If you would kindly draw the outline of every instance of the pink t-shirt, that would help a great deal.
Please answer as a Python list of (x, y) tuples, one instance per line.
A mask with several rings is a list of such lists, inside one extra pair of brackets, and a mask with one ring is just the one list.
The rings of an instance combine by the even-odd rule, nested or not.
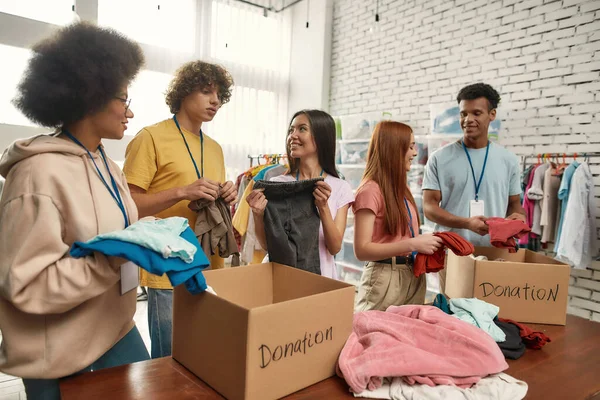
[[(393, 236), (386, 230), (385, 223), (385, 206), (384, 199), (379, 186), (376, 182), (370, 180), (358, 189), (353, 207), (354, 214), (360, 210), (367, 209), (372, 211), (375, 215), (375, 221), (373, 229), (372, 241), (375, 243), (390, 243), (411, 238), (410, 230), (407, 230), (406, 235), (402, 235), (401, 229), (399, 229), (397, 235)], [(409, 200), (409, 207), (412, 217), (412, 223), (415, 236), (419, 236), (419, 227), (417, 215), (417, 210)]]
[[(337, 210), (346, 205), (351, 204), (354, 200), (354, 195), (349, 183), (344, 180), (328, 175), (323, 179), (331, 188), (331, 193), (328, 204), (332, 217), (335, 221)], [(337, 270), (335, 267), (334, 256), (327, 250), (325, 242), (322, 224), (320, 224), (319, 233), (319, 250), (321, 275), (327, 277), (339, 280)], [(270, 179), (271, 181), (284, 182), (296, 181), (295, 177), (288, 175), (280, 175)]]

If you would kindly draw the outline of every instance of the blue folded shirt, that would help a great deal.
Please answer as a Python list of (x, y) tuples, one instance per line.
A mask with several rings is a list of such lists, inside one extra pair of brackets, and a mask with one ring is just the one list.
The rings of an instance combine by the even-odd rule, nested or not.
[(179, 258), (164, 258), (157, 252), (134, 243), (112, 239), (91, 240), (87, 242), (75, 242), (70, 252), (71, 256), (77, 258), (86, 256), (94, 252), (98, 252), (108, 256), (123, 257), (149, 272), (159, 276), (166, 273), (171, 283), (174, 287), (184, 283), (188, 291), (192, 294), (197, 294), (206, 290), (207, 284), (202, 272), (210, 263), (203, 251), (193, 231), (188, 227), (179, 235), (198, 249), (197, 250), (191, 263), (187, 263)]

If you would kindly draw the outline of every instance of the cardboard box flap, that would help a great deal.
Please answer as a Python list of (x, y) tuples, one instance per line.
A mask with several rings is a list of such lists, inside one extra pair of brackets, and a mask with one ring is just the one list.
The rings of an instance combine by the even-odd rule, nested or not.
[(530, 251), (525, 253), (525, 262), (530, 263), (548, 264), (559, 265), (567, 265), (556, 260), (555, 259), (542, 254)]
[(277, 263), (273, 263), (273, 303), (282, 302), (349, 287), (352, 285), (337, 280), (325, 278), (319, 275), (298, 269), (285, 266)]
[(489, 261), (494, 261), (500, 259), (507, 261), (516, 262), (524, 262), (526, 255), (526, 250), (520, 250), (515, 253), (510, 253), (507, 249), (503, 249), (492, 247), (475, 247), (474, 256), (483, 256), (487, 257)]
[(271, 263), (260, 264), (215, 270), (206, 271), (204, 274), (208, 284), (214, 289), (218, 296), (242, 307), (249, 309), (266, 305), (273, 303), (273, 275)]
[(445, 268), (446, 270), (446, 287), (445, 294), (452, 298), (463, 298), (472, 297), (475, 271), (475, 260), (470, 257), (462, 257), (454, 255), (452, 252), (448, 252)]

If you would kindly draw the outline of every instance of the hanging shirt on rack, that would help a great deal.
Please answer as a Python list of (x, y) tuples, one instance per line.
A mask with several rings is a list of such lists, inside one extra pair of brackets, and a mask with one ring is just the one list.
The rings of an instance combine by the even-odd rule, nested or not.
[(541, 242), (543, 243), (554, 242), (556, 233), (558, 206), (559, 204), (558, 193), (561, 181), (560, 177), (555, 175), (556, 169), (554, 168), (548, 168), (545, 173), (544, 180), (544, 190), (540, 223), (542, 227), (542, 235)]
[(531, 165), (524, 169), (524, 170), (521, 176), (521, 186), (522, 190), (521, 201), (522, 203), (526, 197), (527, 189), (529, 188), (530, 184), (530, 178), (532, 175), (535, 169), (535, 165)]
[[(536, 165), (530, 171), (527, 184), (524, 190), (523, 203), (523, 207), (526, 213), (526, 221), (527, 225), (531, 228), (533, 224), (534, 201), (529, 199), (527, 194), (532, 184), (536, 169), (539, 167)], [(523, 247), (529, 244), (531, 238), (537, 235), (530, 232), (520, 238), (519, 243)]]
[(266, 175), (269, 171), (274, 170), (281, 171), (283, 171), (274, 176), (280, 175), (284, 173), (286, 169), (283, 165), (277, 164), (271, 164), (273, 165), (268, 165), (256, 174), (253, 179), (255, 182), (259, 180), (267, 180)]
[(560, 242), (563, 222), (564, 220), (564, 215), (567, 207), (570, 190), (570, 186), (573, 175), (577, 169), (580, 165), (576, 160), (564, 170), (558, 194), (558, 199), (561, 200), (561, 204), (555, 246), (556, 249), (558, 249)]
[(593, 177), (587, 163), (583, 162), (573, 174), (567, 206), (564, 216), (560, 242), (555, 259), (567, 263), (577, 269), (587, 269), (591, 264), (592, 258), (596, 257), (598, 249), (596, 243), (596, 221)]
[(263, 179), (267, 181), (269, 181), (273, 178), (284, 174), (289, 170), (289, 166), (287, 165), (277, 165), (277, 166), (266, 171)]
[(541, 202), (543, 198), (543, 185), (545, 173), (547, 169), (551, 166), (549, 163), (542, 163), (535, 171), (533, 181), (531, 186), (527, 193), (528, 198), (534, 201), (534, 205), (532, 223), (532, 232), (538, 235), (542, 236), (542, 228), (540, 223), (541, 219)]

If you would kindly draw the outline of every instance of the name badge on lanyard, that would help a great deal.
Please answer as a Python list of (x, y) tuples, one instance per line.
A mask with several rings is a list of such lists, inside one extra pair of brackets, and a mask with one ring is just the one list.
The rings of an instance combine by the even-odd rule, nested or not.
[(129, 261), (121, 265), (120, 273), (121, 271), (121, 296), (136, 288), (139, 284), (139, 268), (134, 262)]
[(479, 216), (484, 216), (485, 214), (484, 201), (482, 200), (471, 200), (470, 203), (470, 217)]
[(469, 201), (469, 217), (481, 216), (485, 216), (485, 204), (483, 200), (479, 200), (479, 190), (481, 186), (482, 181), (487, 162), (489, 152), (490, 142), (488, 141), (486, 148), (486, 152), (482, 169), (481, 173), (478, 181), (476, 178), (474, 169), (471, 158), (463, 141), (462, 142), (462, 146), (469, 162), (472, 173), (474, 183), (475, 187), (475, 199)]

